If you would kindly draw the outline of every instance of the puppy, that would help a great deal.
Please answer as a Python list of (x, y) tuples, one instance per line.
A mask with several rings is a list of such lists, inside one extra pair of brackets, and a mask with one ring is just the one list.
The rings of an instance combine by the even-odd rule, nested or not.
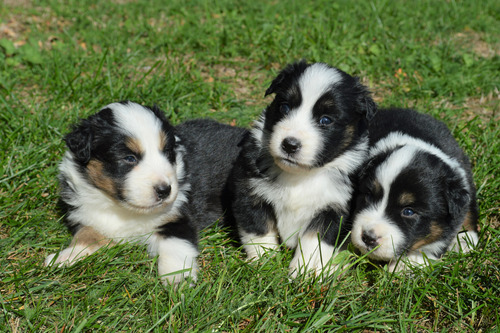
[(196, 260), (198, 253), (197, 242), (199, 229), (205, 227), (219, 219), (223, 215), (222, 194), (227, 178), (240, 149), (237, 145), (246, 130), (206, 120), (190, 121), (173, 128), (159, 109), (145, 107), (131, 102), (112, 103), (80, 123), (65, 138), (68, 149), (60, 165), (60, 202), (65, 214), (65, 223), (74, 236), (70, 246), (59, 253), (50, 255), (46, 259), (45, 264), (71, 264), (85, 256), (97, 251), (100, 247), (122, 241), (129, 241), (147, 244), (149, 253), (153, 256), (158, 255), (158, 270), (165, 283), (177, 284), (189, 275), (195, 280), (198, 267)]
[[(372, 259), (389, 262), (388, 268), (392, 271), (401, 269), (405, 266), (401, 263), (397, 265), (399, 257), (406, 256), (411, 264), (421, 264), (425, 262), (424, 257), (436, 259), (442, 256), (450, 248), (467, 250), (478, 242), (477, 222), (478, 212), (470, 162), (445, 125), (431, 117), (412, 110), (400, 109), (380, 110), (369, 125), (370, 141), (369, 161), (362, 171), (356, 201), (351, 238), (354, 245)], [(459, 234), (457, 243), (457, 235), (463, 227), (465, 232)]]
[(307, 268), (315, 273), (322, 269), (337, 251), (348, 229), (345, 223), (353, 190), (352, 177), (365, 158), (368, 146), (367, 121), (376, 112), (376, 107), (367, 89), (356, 79), (340, 70), (321, 63), (308, 64), (303, 61), (287, 66), (272, 82), (265, 95), (275, 94), (275, 98), (262, 114), (244, 143), (243, 148), (233, 171), (233, 213), (241, 241), (249, 258), (261, 256), (266, 248), (275, 249), (281, 241), (296, 252), (290, 266), (292, 278)]

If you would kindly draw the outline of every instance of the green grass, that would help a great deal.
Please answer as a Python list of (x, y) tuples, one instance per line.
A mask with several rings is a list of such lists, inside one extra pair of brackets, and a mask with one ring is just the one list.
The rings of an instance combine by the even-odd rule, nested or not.
[[(316, 1), (313, 5), (300, 1), (74, 1), (7, 1), (0, 8), (0, 331), (15, 332), (218, 331), (287, 331), (496, 332), (500, 326), (499, 168), (500, 4), (495, 0), (433, 1)], [(481, 242), (477, 250), (465, 255), (451, 253), (430, 269), (417, 270), (410, 275), (393, 275), (361, 258), (345, 274), (320, 282), (312, 278), (289, 281), (286, 271), (292, 252), (285, 250), (258, 263), (248, 263), (225, 231), (212, 228), (202, 233), (199, 281), (194, 289), (183, 285), (176, 291), (162, 285), (157, 277), (155, 258), (148, 258), (145, 248), (124, 244), (93, 255), (71, 267), (47, 269), (42, 266), (45, 256), (68, 245), (70, 236), (59, 221), (57, 210), (57, 164), (65, 147), (61, 138), (78, 118), (88, 116), (110, 102), (127, 99), (146, 104), (158, 104), (175, 124), (191, 118), (206, 117), (247, 127), (271, 99), (262, 97), (267, 86), (283, 65), (301, 58), (329, 63), (362, 78), (382, 106), (414, 107), (444, 120), (473, 161), (480, 208)]]

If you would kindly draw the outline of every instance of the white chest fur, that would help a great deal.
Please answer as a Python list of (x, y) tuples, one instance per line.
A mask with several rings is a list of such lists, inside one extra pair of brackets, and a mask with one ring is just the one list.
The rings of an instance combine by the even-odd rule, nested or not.
[(352, 186), (348, 176), (338, 170), (335, 166), (328, 165), (321, 168), (306, 171), (298, 174), (282, 173), (272, 181), (268, 179), (251, 179), (251, 185), (252, 193), (262, 198), (267, 202), (271, 203), (274, 209), (276, 217), (276, 225), (281, 238), (288, 246), (293, 247), (297, 246), (298, 237), (302, 236), (311, 221), (318, 212), (328, 207), (332, 207), (344, 213), (346, 212), (348, 202), (351, 196)]

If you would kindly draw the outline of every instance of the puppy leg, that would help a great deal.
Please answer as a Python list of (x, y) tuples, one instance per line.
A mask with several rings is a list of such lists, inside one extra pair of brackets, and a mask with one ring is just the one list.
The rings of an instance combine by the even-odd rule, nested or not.
[(177, 285), (189, 276), (194, 280), (196, 280), (198, 270), (199, 270), (197, 261), (198, 251), (197, 246), (188, 240), (175, 237), (161, 238), (158, 243), (158, 268), (159, 274), (165, 284)]
[[(329, 263), (330, 259), (336, 255), (337, 251), (335, 247), (320, 239), (318, 234), (313, 232), (308, 232), (299, 238), (299, 242), (289, 268), (292, 278), (296, 278), (299, 274), (307, 271), (307, 270), (311, 271), (315, 274), (319, 274)], [(335, 271), (337, 267), (336, 265), (331, 265), (328, 271), (328, 273)]]
[(74, 236), (70, 245), (58, 254), (52, 254), (47, 257), (45, 261), (45, 266), (56, 264), (61, 265), (65, 264), (70, 265), (86, 256), (95, 252), (100, 248), (107, 245), (112, 245), (112, 240), (102, 235), (91, 227), (85, 226), (78, 230)]
[(252, 196), (248, 196), (246, 189), (240, 189), (240, 194), (235, 196), (236, 198), (233, 204), (233, 211), (241, 242), (246, 253), (249, 259), (253, 259), (262, 256), (266, 251), (277, 249), (279, 244), (278, 239), (278, 234), (275, 227), (275, 222), (273, 218), (272, 208), (266, 203)]
[(278, 240), (278, 234), (274, 231), (270, 231), (265, 234), (261, 235), (240, 230), (240, 235), (243, 246), (248, 258), (253, 259), (261, 256), (268, 251), (277, 249), (279, 245)]
[(321, 273), (329, 275), (338, 269), (339, 265), (332, 264), (330, 260), (338, 254), (339, 248), (343, 246), (348, 233), (343, 221), (343, 215), (332, 209), (328, 209), (319, 213), (314, 217), (309, 226), (302, 236), (299, 237), (299, 242), (289, 268), (292, 278), (296, 278), (298, 274), (311, 270), (315, 274)]
[(184, 216), (179, 216), (176, 220), (169, 222), (162, 226), (158, 232), (153, 235), (149, 242), (149, 251), (151, 255), (158, 255), (158, 271), (164, 284), (177, 285), (189, 277), (196, 281), (198, 269), (197, 257), (199, 253), (197, 245), (198, 233), (196, 228), (188, 217)]

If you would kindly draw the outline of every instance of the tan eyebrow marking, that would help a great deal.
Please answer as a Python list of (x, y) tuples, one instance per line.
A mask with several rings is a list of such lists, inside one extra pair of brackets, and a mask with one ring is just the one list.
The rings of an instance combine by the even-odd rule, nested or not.
[(130, 137), (126, 139), (125, 144), (130, 150), (136, 154), (140, 154), (143, 153), (143, 149), (141, 144), (140, 141), (135, 138), (131, 137)]
[(414, 204), (416, 200), (416, 198), (414, 194), (409, 192), (405, 192), (401, 194), (398, 199), (398, 204), (399, 202), (400, 206), (408, 206)]

